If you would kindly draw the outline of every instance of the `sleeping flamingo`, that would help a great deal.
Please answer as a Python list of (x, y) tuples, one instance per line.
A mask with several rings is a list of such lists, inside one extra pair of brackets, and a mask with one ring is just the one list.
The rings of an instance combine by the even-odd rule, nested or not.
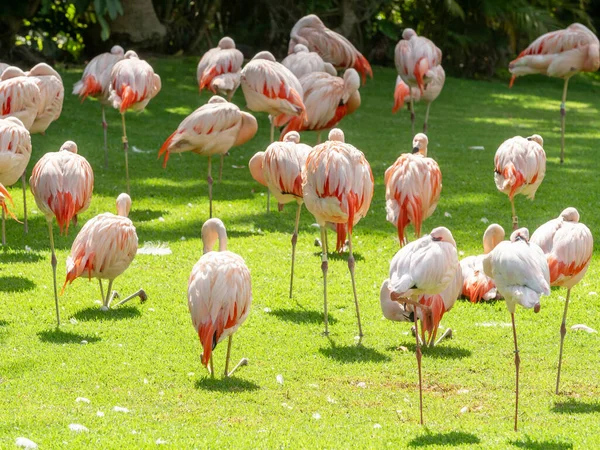
[(44, 134), (49, 125), (60, 117), (62, 110), (64, 95), (64, 87), (60, 75), (51, 67), (44, 63), (39, 63), (28, 72), (27, 76), (34, 79), (40, 89), (41, 99), (34, 122), (29, 130), (31, 134)]
[(309, 50), (305, 45), (297, 44), (294, 47), (292, 52), (282, 60), (281, 64), (288, 68), (298, 79), (309, 73), (318, 72), (325, 72), (336, 77), (337, 72), (331, 63), (325, 62), (318, 53)]
[(234, 40), (229, 37), (223, 37), (219, 42), (217, 47), (209, 50), (203, 56), (199, 62), (197, 68), (197, 77), (200, 93), (204, 89), (208, 89), (214, 94), (226, 96), (227, 100), (231, 100), (240, 83), (240, 77), (241, 67), (243, 63), (243, 54), (236, 48)]
[(41, 95), (40, 90), (36, 82), (33, 78), (27, 76), (21, 69), (11, 66), (4, 70), (0, 78), (0, 118), (5, 118), (9, 116), (18, 118), (28, 130), (32, 127), (38, 112), (38, 108), (41, 103)]

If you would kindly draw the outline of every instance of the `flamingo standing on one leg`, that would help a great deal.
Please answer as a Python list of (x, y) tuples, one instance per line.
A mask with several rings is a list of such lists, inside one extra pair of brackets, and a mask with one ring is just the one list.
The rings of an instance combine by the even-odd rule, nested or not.
[(525, 227), (512, 232), (510, 241), (504, 241), (498, 244), (483, 260), (483, 267), (485, 274), (493, 279), (499, 292), (504, 297), (508, 309), (511, 315), (515, 350), (516, 392), (514, 427), (515, 432), (518, 428), (519, 369), (520, 361), (514, 315), (517, 303), (528, 309), (533, 308), (536, 313), (540, 311), (540, 295), (550, 295), (550, 282), (548, 265), (544, 253), (536, 244), (529, 242), (529, 232)]
[(282, 208), (284, 204), (297, 201), (297, 210), (294, 231), (292, 238), (292, 258), (289, 297), (292, 298), (295, 257), (295, 253), (301, 209), (303, 203), (302, 184), (302, 169), (306, 163), (308, 155), (312, 150), (310, 146), (300, 143), (300, 135), (294, 130), (285, 135), (282, 142), (274, 142), (263, 152), (256, 153), (249, 162), (249, 168), (253, 178), (258, 182), (268, 187), (275, 197)]
[(322, 266), (324, 290), (324, 310), (325, 334), (328, 334), (327, 291), (328, 252), (326, 223), (336, 223), (337, 233), (337, 249), (340, 250), (345, 243), (347, 233), (349, 253), (348, 264), (351, 277), (358, 324), (359, 337), (363, 337), (354, 275), (355, 261), (353, 254), (352, 239), (353, 228), (367, 213), (372, 199), (374, 188), (374, 181), (370, 166), (363, 153), (351, 145), (344, 142), (344, 132), (336, 128), (330, 131), (329, 140), (316, 146), (309, 154), (302, 172), (302, 185), (303, 197), (307, 208), (313, 215), (320, 226), (322, 247)]
[(108, 100), (111, 80), (111, 73), (114, 65), (124, 57), (124, 49), (117, 45), (112, 47), (110, 52), (103, 53), (95, 57), (88, 63), (83, 72), (82, 79), (75, 84), (73, 90), (73, 94), (79, 95), (82, 101), (89, 96), (97, 98), (100, 103), (102, 111), (102, 125), (104, 133), (104, 144), (105, 156), (104, 167), (108, 167), (107, 124), (105, 116), (105, 106), (110, 105)]
[(386, 187), (386, 204), (387, 220), (397, 227), (399, 240), (401, 247), (405, 242), (405, 228), (410, 222), (414, 225), (416, 237), (420, 237), (422, 222), (433, 214), (437, 206), (441, 192), (442, 184), (442, 177), (440, 169), (436, 161), (427, 156), (428, 137), (420, 132), (414, 137), (412, 153), (405, 153), (400, 156), (393, 165), (386, 170), (384, 179)]
[(182, 121), (175, 132), (164, 142), (159, 151), (159, 157), (164, 154), (163, 168), (166, 166), (170, 153), (178, 153), (189, 151), (208, 157), (209, 216), (212, 217), (212, 188), (213, 180), (211, 174), (211, 156), (216, 155), (223, 155), (234, 146), (241, 145), (250, 140), (257, 132), (257, 123), (255, 118), (250, 114), (242, 111), (235, 105), (218, 96), (213, 96), (208, 103), (199, 108)]
[(209, 50), (203, 56), (199, 62), (197, 68), (197, 77), (200, 93), (203, 89), (207, 89), (216, 94), (226, 96), (230, 102), (240, 83), (240, 79), (241, 67), (243, 63), (243, 55), (235, 46), (235, 42), (229, 37), (223, 37), (219, 42), (217, 47)]
[(37, 84), (41, 95), (41, 102), (39, 103), (36, 118), (32, 126), (29, 130), (31, 134), (44, 134), (46, 130), (52, 122), (58, 120), (62, 111), (64, 96), (64, 87), (60, 75), (51, 67), (43, 62), (33, 67), (27, 74), (27, 76), (33, 78)]
[(504, 141), (497, 151), (494, 158), (495, 166), (494, 178), (496, 186), (499, 191), (508, 195), (511, 203), (513, 230), (518, 229), (518, 218), (515, 211), (514, 196), (519, 193), (525, 195), (533, 201), (536, 191), (544, 179), (546, 168), (546, 156), (543, 146), (543, 140), (541, 136), (535, 134), (527, 138), (517, 136)]
[(580, 72), (596, 72), (600, 67), (600, 42), (593, 32), (583, 25), (575, 22), (566, 29), (547, 33), (539, 37), (524, 50), (520, 54), (516, 59), (510, 62), (509, 71), (513, 74), (510, 83), (511, 88), (517, 76), (532, 74), (541, 74), (564, 79), (564, 86), (562, 100), (560, 108), (561, 122), (561, 144), (560, 163), (564, 162), (564, 143), (567, 89), (569, 80), (572, 76)]
[(538, 228), (531, 237), (531, 242), (537, 244), (542, 250), (546, 256), (550, 272), (550, 286), (558, 286), (567, 288), (567, 292), (560, 332), (561, 337), (556, 386), (556, 394), (560, 393), (559, 388), (564, 338), (566, 333), (566, 319), (571, 290), (585, 275), (592, 257), (593, 249), (593, 239), (590, 229), (584, 224), (579, 222), (579, 213), (575, 208), (569, 207), (563, 211), (558, 218), (550, 220)]
[[(125, 193), (119, 195), (116, 201), (117, 215), (106, 213), (100, 214), (90, 220), (81, 228), (72, 245), (70, 254), (66, 261), (67, 275), (61, 293), (63, 294), (66, 286), (81, 276), (93, 277), (98, 279), (103, 303), (102, 310), (108, 311), (114, 298), (118, 297), (118, 293), (112, 290), (113, 281), (127, 269), (133, 260), (137, 252), (138, 240), (135, 228), (131, 220), (127, 217), (131, 207), (131, 198)], [(143, 303), (147, 298), (145, 290), (141, 289), (114, 305), (119, 306), (135, 297), (139, 297)], [(101, 279), (109, 279), (107, 293), (105, 297)]]
[(146, 61), (139, 59), (138, 55), (133, 51), (129, 51), (125, 54), (123, 59), (115, 63), (111, 72), (110, 92), (109, 99), (115, 109), (118, 109), (122, 116), (123, 138), (125, 161), (127, 193), (130, 193), (128, 165), (128, 143), (125, 124), (125, 114), (127, 110), (131, 108), (135, 111), (142, 111), (147, 105), (151, 99), (157, 95), (161, 88), (161, 80), (159, 75), (154, 73), (153, 69)]
[(365, 84), (367, 73), (372, 79), (373, 75), (371, 66), (364, 56), (358, 51), (350, 41), (343, 36), (327, 28), (317, 15), (311, 14), (300, 18), (291, 30), (288, 51), (289, 54), (293, 53), (297, 44), (301, 44), (307, 47), (311, 51), (318, 53), (323, 59), (323, 60), (332, 64), (337, 68), (346, 69), (351, 67), (361, 74), (363, 82)]
[(57, 259), (55, 254), (52, 221), (56, 217), (61, 233), (68, 233), (69, 224), (76, 215), (82, 213), (89, 207), (93, 189), (94, 177), (92, 168), (85, 158), (77, 154), (77, 145), (72, 141), (66, 141), (61, 147), (59, 151), (46, 153), (34, 166), (30, 180), (30, 187), (38, 207), (45, 216), (48, 224), (52, 256), (51, 261), (53, 271), (54, 291), (57, 319), (57, 324), (60, 325), (60, 320), (56, 276)]
[(6, 186), (10, 186), (16, 183), (20, 178), (22, 182), (23, 196), (24, 220), (24, 232), (28, 232), (27, 208), (26, 203), (26, 169), (31, 156), (32, 149), (30, 133), (19, 119), (15, 117), (8, 117), (5, 119), (0, 119), (0, 183)]
[(41, 103), (41, 95), (39, 87), (33, 78), (28, 77), (21, 69), (11, 66), (4, 70), (0, 78), (0, 118), (4, 118), (11, 116), (18, 118), (28, 130), (31, 128), (37, 116), (38, 108)]
[[(203, 348), (201, 359), (202, 364), (209, 369), (209, 373), (214, 377), (212, 352), (218, 343), (228, 337), (228, 343), (224, 374), (225, 378), (231, 376), (240, 366), (247, 365), (248, 361), (245, 357), (229, 372), (228, 370), (233, 333), (243, 324), (249, 314), (252, 298), (252, 293), (250, 272), (242, 257), (227, 250), (227, 236), (225, 227), (221, 219), (213, 218), (205, 222), (202, 229), (203, 255), (193, 267), (188, 284), (188, 306), (193, 323)], [(212, 251), (218, 238), (220, 251)]]
[[(453, 284), (458, 284), (456, 271), (460, 271), (456, 245), (450, 230), (444, 227), (439, 227), (432, 230), (430, 234), (408, 244), (400, 249), (393, 258), (390, 265), (389, 278), (383, 282), (380, 293), (380, 302), (385, 316), (397, 320), (403, 317), (407, 320), (413, 320), (415, 324), (416, 346), (416, 357), (418, 366), (420, 407), (420, 423), (423, 424), (422, 382), (421, 363), (422, 355), (420, 347), (417, 318), (421, 318), (423, 325), (434, 325), (436, 316), (440, 319), (443, 314), (443, 299), (434, 299), (430, 296), (437, 296)], [(415, 314), (417, 307), (421, 310), (421, 314)], [(398, 302), (402, 306), (396, 306), (391, 302)], [(420, 299), (420, 295), (429, 297)], [(460, 290), (452, 287), (449, 289)]]
[(460, 262), (463, 278), (462, 295), (469, 299), (472, 303), (476, 303), (482, 300), (491, 300), (497, 298), (497, 290), (494, 281), (483, 272), (483, 260), (498, 244), (504, 240), (505, 232), (503, 228), (497, 224), (490, 224), (483, 235), (483, 247), (484, 251), (483, 255), (471, 256), (462, 259)]
[(337, 76), (337, 72), (334, 66), (330, 63), (324, 61), (318, 53), (309, 50), (307, 46), (300, 44), (294, 45), (293, 52), (292, 52), (282, 60), (281, 64), (288, 68), (299, 80), (306, 74), (316, 72), (325, 72), (331, 74), (329, 75)]
[(8, 208), (6, 204), (6, 199), (14, 206), (12, 198), (1, 182), (0, 184), (0, 207), (2, 218), (2, 246), (6, 245), (6, 235), (5, 226), (6, 214), (10, 215), (14, 220), (18, 221), (15, 216)]

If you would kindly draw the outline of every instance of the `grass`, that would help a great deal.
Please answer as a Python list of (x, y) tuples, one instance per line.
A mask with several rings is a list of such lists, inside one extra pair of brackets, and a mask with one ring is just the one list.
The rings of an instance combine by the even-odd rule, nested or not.
[[(127, 114), (129, 142), (144, 153), (130, 152), (133, 203), (131, 216), (141, 241), (167, 242), (174, 254), (163, 257), (140, 255), (114, 285), (125, 296), (143, 286), (150, 300), (107, 313), (99, 312), (97, 283), (77, 279), (60, 299), (63, 325), (56, 330), (47, 227), (41, 213), (31, 214), (30, 233), (24, 237), (20, 224), (8, 222), (8, 245), (0, 251), (0, 448), (12, 448), (17, 437), (26, 436), (45, 448), (151, 448), (161, 439), (165, 448), (350, 448), (466, 448), (470, 447), (544, 449), (599, 448), (597, 425), (600, 418), (600, 357), (597, 334), (567, 332), (561, 395), (553, 395), (564, 290), (554, 289), (537, 315), (519, 308), (517, 320), (522, 362), (520, 432), (513, 432), (514, 372), (510, 318), (503, 302), (473, 305), (460, 300), (442, 321), (456, 332), (453, 340), (423, 352), (425, 427), (419, 425), (416, 363), (410, 325), (383, 320), (379, 305), (379, 287), (398, 248), (394, 227), (385, 221), (383, 173), (399, 154), (411, 149), (409, 114), (390, 115), (395, 74), (391, 69), (375, 68), (375, 78), (362, 89), (363, 106), (341, 123), (347, 140), (366, 153), (377, 184), (369, 215), (355, 227), (356, 273), (365, 337), (357, 346), (355, 317), (345, 256), (330, 261), (330, 337), (322, 337), (322, 279), (313, 218), (303, 209), (299, 235), (294, 300), (287, 299), (291, 232), (296, 208), (266, 214), (264, 190), (253, 181), (245, 167), (251, 155), (267, 147), (269, 130), (266, 115), (259, 114), (258, 136), (226, 158), (223, 182), (214, 186), (215, 211), (229, 229), (229, 249), (243, 256), (252, 272), (254, 299), (250, 316), (233, 339), (232, 362), (246, 355), (251, 362), (231, 379), (211, 381), (199, 360), (200, 346), (189, 317), (186, 302), (187, 278), (201, 253), (200, 228), (208, 216), (206, 159), (190, 154), (171, 158), (165, 171), (155, 157), (159, 147), (181, 120), (209, 97), (197, 95), (194, 59), (158, 59), (150, 61), (163, 79), (162, 91), (142, 114)], [(522, 77), (510, 91), (505, 81), (484, 82), (449, 78), (430, 116), (430, 153), (441, 165), (444, 186), (438, 208), (424, 226), (426, 231), (441, 224), (450, 228), (463, 255), (481, 253), (482, 218), (510, 227), (510, 206), (507, 197), (497, 192), (493, 182), (493, 155), (505, 138), (538, 133), (544, 137), (548, 161), (546, 177), (533, 203), (519, 196), (516, 205), (521, 224), (533, 229), (573, 205), (596, 236), (600, 232), (597, 143), (600, 136), (600, 82), (579, 75), (569, 88), (565, 165), (559, 166), (559, 107), (562, 82), (539, 77)], [(104, 170), (99, 105), (67, 95), (61, 119), (50, 127), (46, 136), (32, 136), (34, 152), (28, 173), (43, 153), (57, 150), (66, 139), (74, 140), (95, 170), (95, 191), (90, 209), (80, 217), (80, 224), (102, 211), (114, 211), (114, 199), (125, 187), (119, 115), (109, 110), (110, 170)], [(600, 290), (600, 260), (597, 250), (585, 279), (574, 289), (567, 324), (583, 323), (600, 330), (599, 298), (590, 292)], [(59, 283), (65, 278), (65, 262), (76, 230), (56, 238)], [(82, 70), (61, 71), (68, 92)], [(218, 345), (215, 354), (216, 371), (222, 372), (226, 345)], [(88, 427), (88, 434), (68, 430), (72, 422)], [(11, 188), (20, 215), (21, 201), (19, 187)], [(130, 413), (114, 412), (113, 406), (127, 407)], [(91, 399), (91, 404), (74, 401), (79, 397)], [(243, 106), (241, 91), (233, 100)], [(37, 209), (29, 192), (30, 211)], [(314, 144), (314, 133), (302, 137)], [(420, 124), (424, 107), (417, 110)]]

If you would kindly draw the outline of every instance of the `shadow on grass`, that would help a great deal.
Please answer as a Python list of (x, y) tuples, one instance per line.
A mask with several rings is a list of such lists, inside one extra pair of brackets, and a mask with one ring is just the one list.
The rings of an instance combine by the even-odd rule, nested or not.
[(442, 446), (449, 445), (454, 446), (470, 444), (472, 445), (480, 443), (480, 439), (475, 435), (468, 433), (456, 431), (444, 433), (437, 433), (433, 434), (429, 433), (419, 436), (411, 440), (408, 444), (411, 447), (422, 447), (439, 445)]
[(35, 283), (27, 278), (18, 276), (4, 276), (0, 278), (0, 292), (22, 292), (34, 289), (37, 285)]
[(389, 361), (391, 358), (384, 354), (374, 349), (366, 347), (360, 343), (355, 345), (341, 346), (336, 346), (334, 342), (330, 339), (330, 348), (320, 348), (319, 352), (325, 356), (334, 360), (344, 363), (369, 362), (378, 362)]
[(8, 326), (9, 324), (9, 322), (5, 320), (0, 320), (0, 327)]
[[(323, 311), (307, 310), (290, 309), (277, 309), (272, 311), (271, 314), (277, 316), (280, 320), (288, 321), (300, 324), (306, 324), (311, 323), (318, 324), (324, 322), (324, 315)], [(328, 322), (331, 324), (338, 322), (330, 313), (328, 316)]]
[(99, 306), (94, 306), (78, 311), (72, 316), (79, 321), (91, 321), (114, 320), (132, 319), (141, 316), (140, 311), (134, 306), (123, 306), (107, 311), (102, 311)]
[[(461, 359), (472, 356), (472, 352), (470, 350), (459, 347), (452, 347), (442, 344), (432, 347), (421, 346), (422, 352), (424, 357), (428, 357), (438, 359)], [(409, 351), (414, 353), (416, 350), (416, 345), (414, 342), (406, 345)], [(397, 347), (391, 347), (394, 349)]]
[(21, 248), (11, 247), (9, 246), (2, 251), (2, 261), (5, 263), (31, 263), (39, 261), (43, 258), (43, 254), (33, 251), (26, 251)]
[[(335, 251), (335, 243), (330, 244), (328, 255), (328, 260), (338, 260), (347, 261), (349, 256), (348, 252), (339, 253)], [(364, 258), (359, 252), (353, 251), (353, 254), (355, 261), (364, 261)], [(316, 257), (319, 257), (323, 254), (319, 251), (312, 254)], [(358, 268), (354, 270), (359, 270)]]
[(514, 446), (521, 448), (533, 450), (564, 450), (573, 449), (573, 444), (565, 442), (547, 441), (537, 441), (533, 440), (529, 437), (527, 437), (523, 440), (509, 442)]
[(587, 414), (600, 412), (600, 403), (596, 402), (588, 403), (572, 399), (570, 399), (564, 402), (557, 402), (551, 410), (556, 413), (571, 414)]
[(94, 343), (100, 341), (100, 338), (95, 336), (90, 335), (86, 335), (64, 331), (57, 329), (53, 329), (51, 330), (42, 331), (37, 333), (40, 340), (43, 342), (58, 344), (79, 344), (84, 340), (90, 343)]
[(208, 375), (207, 377), (197, 380), (195, 384), (195, 388), (216, 392), (234, 393), (238, 392), (253, 391), (260, 389), (260, 386), (252, 382), (238, 378), (229, 377), (227, 378), (212, 378)]
[(160, 217), (169, 213), (166, 211), (155, 210), (145, 209), (140, 210), (134, 210), (130, 211), (129, 216), (133, 223), (137, 223), (149, 221)]

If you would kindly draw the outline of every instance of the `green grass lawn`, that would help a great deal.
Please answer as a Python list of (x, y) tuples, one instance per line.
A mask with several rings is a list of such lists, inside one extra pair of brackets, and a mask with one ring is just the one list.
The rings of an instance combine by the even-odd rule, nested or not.
[[(8, 244), (0, 253), (0, 448), (13, 448), (16, 437), (28, 437), (44, 448), (151, 448), (163, 441), (165, 448), (354, 448), (457, 447), (551, 449), (600, 447), (600, 368), (599, 335), (569, 330), (577, 322), (600, 330), (599, 297), (592, 292), (600, 292), (600, 260), (597, 249), (585, 279), (572, 291), (560, 395), (553, 394), (565, 290), (556, 289), (543, 300), (540, 314), (519, 308), (516, 318), (522, 362), (520, 432), (513, 432), (514, 386), (513, 342), (509, 314), (503, 302), (475, 305), (460, 300), (442, 321), (454, 330), (454, 339), (423, 353), (425, 427), (419, 426), (417, 372), (410, 326), (384, 320), (379, 305), (379, 288), (398, 246), (395, 228), (385, 220), (383, 173), (399, 154), (411, 150), (409, 113), (391, 115), (395, 70), (378, 68), (361, 92), (363, 106), (340, 124), (348, 141), (366, 153), (377, 184), (370, 212), (355, 228), (356, 276), (365, 336), (360, 346), (355, 341), (357, 330), (346, 256), (331, 256), (329, 278), (330, 337), (323, 337), (321, 269), (313, 217), (303, 209), (298, 242), (294, 300), (288, 299), (290, 240), (296, 207), (265, 214), (265, 189), (252, 180), (246, 166), (250, 156), (268, 145), (269, 126), (266, 115), (258, 114), (258, 136), (227, 157), (222, 183), (214, 183), (215, 214), (228, 226), (229, 249), (243, 256), (252, 273), (254, 299), (250, 316), (233, 338), (232, 362), (246, 355), (251, 362), (231, 379), (210, 379), (199, 360), (200, 346), (189, 316), (186, 296), (189, 273), (203, 251), (199, 230), (208, 217), (207, 160), (194, 154), (171, 157), (166, 171), (157, 160), (157, 150), (185, 116), (209, 99), (207, 94), (198, 97), (194, 58), (150, 60), (163, 81), (162, 91), (142, 114), (127, 114), (129, 144), (143, 152), (130, 151), (132, 214), (140, 242), (167, 242), (173, 253), (167, 256), (139, 255), (114, 287), (123, 295), (144, 287), (150, 298), (107, 313), (99, 311), (99, 284), (79, 278), (60, 297), (63, 326), (56, 330), (47, 226), (29, 191), (30, 233), (24, 237), (21, 224), (7, 222)], [(596, 236), (600, 236), (598, 150), (600, 135), (600, 81), (579, 75), (569, 85), (565, 164), (559, 165), (561, 81), (532, 76), (518, 79), (511, 91), (507, 81), (472, 81), (450, 78), (430, 114), (429, 155), (438, 161), (443, 173), (443, 192), (435, 214), (424, 223), (425, 232), (440, 224), (450, 228), (463, 255), (480, 254), (484, 217), (509, 229), (511, 217), (509, 199), (495, 190), (492, 159), (498, 146), (510, 136), (542, 134), (548, 158), (546, 176), (533, 203), (519, 196), (516, 205), (521, 224), (533, 229), (573, 205)], [(74, 140), (95, 170), (95, 189), (90, 209), (80, 216), (80, 225), (98, 213), (115, 210), (115, 197), (125, 189), (120, 117), (108, 110), (110, 170), (104, 170), (99, 104), (89, 100), (84, 103), (67, 93), (61, 118), (49, 128), (46, 136), (32, 136), (33, 154), (27, 173), (44, 153), (57, 150), (65, 140)], [(56, 236), (59, 284), (64, 281), (66, 260), (76, 229), (67, 236)], [(61, 71), (68, 93), (82, 69)], [(215, 370), (222, 373), (226, 346), (222, 343), (215, 351)], [(20, 187), (11, 188), (19, 217), (23, 216)], [(77, 434), (68, 428), (73, 423), (85, 425), (90, 432)], [(302, 139), (313, 145), (317, 135), (307, 132)], [(424, 107), (418, 106), (418, 125), (422, 123)], [(244, 106), (241, 89), (233, 101)], [(115, 405), (129, 409), (128, 413), (113, 411)], [(75, 402), (78, 397), (90, 399), (91, 403)]]

